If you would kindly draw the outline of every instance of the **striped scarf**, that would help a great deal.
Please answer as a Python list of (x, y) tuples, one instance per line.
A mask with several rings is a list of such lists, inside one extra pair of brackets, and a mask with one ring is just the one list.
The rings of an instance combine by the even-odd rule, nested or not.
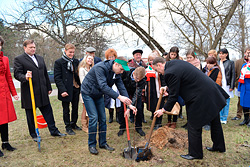
[(68, 70), (73, 72), (74, 70), (73, 66), (73, 62), (74, 58), (70, 59), (65, 53), (65, 51), (62, 56), (62, 57), (66, 62), (67, 60), (67, 68)]
[(242, 67), (239, 80), (237, 80), (241, 83), (244, 83), (244, 79), (246, 78), (250, 78), (250, 63), (248, 63)]

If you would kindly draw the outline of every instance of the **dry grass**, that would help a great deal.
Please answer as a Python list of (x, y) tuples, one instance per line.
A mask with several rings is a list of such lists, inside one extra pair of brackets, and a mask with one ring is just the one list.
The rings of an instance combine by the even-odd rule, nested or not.
[[(231, 117), (235, 116), (236, 106), (236, 97), (231, 100), (230, 114), (228, 120), (228, 124), (223, 125), (224, 134), (226, 143), (227, 151), (226, 153), (212, 153), (204, 149), (204, 160), (194, 160), (190, 161), (182, 159), (179, 155), (188, 153), (188, 149), (172, 149), (168, 148), (161, 150), (154, 148), (152, 148), (155, 157), (149, 162), (137, 162), (125, 159), (120, 155), (127, 146), (126, 133), (121, 137), (117, 136), (119, 125), (115, 122), (108, 125), (107, 138), (108, 144), (116, 149), (115, 151), (111, 153), (104, 150), (99, 149), (99, 155), (97, 156), (89, 154), (87, 142), (88, 137), (86, 133), (78, 130), (76, 135), (63, 138), (51, 137), (47, 128), (38, 130), (42, 138), (41, 147), (41, 152), (38, 152), (37, 145), (31, 138), (28, 133), (25, 112), (24, 110), (20, 108), (20, 101), (14, 103), (18, 117), (18, 120), (9, 124), (9, 129), (10, 143), (18, 149), (13, 152), (3, 151), (5, 156), (0, 158), (0, 166), (94, 166), (174, 166), (244, 166), (250, 166), (250, 148), (240, 146), (246, 141), (250, 142), (250, 130), (245, 126), (241, 127), (237, 125), (243, 120), (235, 121), (231, 121)], [(60, 103), (55, 96), (50, 98), (54, 111), (54, 115), (57, 126), (62, 133), (65, 133), (64, 124), (62, 118), (62, 112), (61, 101)], [(203, 131), (203, 146), (211, 146), (210, 131)], [(141, 137), (136, 133), (135, 135), (133, 128), (131, 128), (131, 135), (132, 145), (134, 142), (139, 143), (145, 139)], [(145, 115), (148, 122), (147, 124), (143, 124), (143, 128), (147, 133), (151, 124), (149, 111), (145, 111)], [(180, 126), (184, 124), (187, 120), (178, 120), (177, 128), (181, 130)], [(79, 117), (78, 126), (80, 123), (81, 106), (79, 112)], [(163, 120), (163, 124), (167, 124), (166, 115)], [(134, 127), (131, 123), (129, 127)]]

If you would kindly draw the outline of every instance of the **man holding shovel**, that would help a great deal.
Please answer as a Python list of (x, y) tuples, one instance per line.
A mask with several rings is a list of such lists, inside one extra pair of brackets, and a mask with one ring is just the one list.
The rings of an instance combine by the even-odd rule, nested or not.
[[(88, 144), (90, 153), (97, 155), (98, 151), (96, 148), (97, 141), (96, 140), (97, 126), (99, 122), (99, 147), (106, 150), (110, 151), (114, 151), (114, 148), (110, 147), (107, 143), (106, 138), (106, 129), (107, 131), (105, 108), (103, 95), (106, 94), (110, 97), (114, 99), (118, 98), (122, 102), (129, 106), (135, 113), (137, 111), (135, 107), (131, 105), (131, 101), (128, 97), (128, 94), (121, 79), (121, 75), (125, 69), (125, 71), (129, 71), (126, 59), (123, 57), (118, 57), (114, 60), (108, 60), (101, 62), (97, 64), (93, 67), (91, 69), (86, 76), (82, 83), (81, 88), (81, 92), (82, 96), (89, 118), (89, 125), (88, 129), (89, 133)], [(115, 83), (120, 93), (120, 95), (111, 88)]]
[[(207, 150), (211, 151), (226, 152), (223, 131), (221, 126), (219, 113), (222, 108), (226, 105), (226, 99), (229, 97), (225, 91), (211, 79), (205, 75), (199, 70), (187, 62), (180, 60), (173, 60), (167, 63), (162, 57), (156, 57), (153, 62), (153, 68), (158, 72), (164, 75), (165, 80), (169, 93), (168, 100), (162, 109), (155, 111), (154, 115), (158, 117), (162, 115), (167, 111), (171, 111), (179, 96), (181, 96), (185, 102), (186, 106), (187, 115), (188, 121), (188, 133), (189, 153), (186, 155), (181, 155), (182, 158), (190, 160), (195, 159), (203, 159), (202, 140), (202, 126), (203, 126), (209, 123), (211, 124), (211, 136), (213, 143), (213, 147), (206, 147)], [(161, 89), (162, 93), (166, 91), (166, 87)]]

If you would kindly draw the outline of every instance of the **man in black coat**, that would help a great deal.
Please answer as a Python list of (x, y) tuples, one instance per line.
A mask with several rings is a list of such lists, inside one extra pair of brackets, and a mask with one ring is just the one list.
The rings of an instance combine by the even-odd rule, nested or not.
[[(58, 89), (58, 98), (61, 102), (62, 100), (63, 114), (63, 119), (64, 121), (67, 134), (71, 135), (75, 135), (75, 132), (71, 129), (80, 130), (81, 130), (81, 128), (77, 126), (78, 114), (78, 108), (80, 89), (80, 80), (78, 75), (77, 72), (79, 61), (78, 59), (74, 59), (75, 47), (73, 44), (66, 44), (65, 46), (65, 50), (61, 58), (55, 61), (54, 70), (54, 77), (56, 85)], [(71, 117), (71, 121), (70, 118), (70, 108), (69, 110), (70, 103), (72, 104)]]
[(60, 133), (55, 124), (52, 108), (50, 104), (49, 97), (48, 95), (52, 92), (52, 90), (48, 75), (46, 66), (44, 60), (41, 56), (35, 54), (36, 46), (33, 40), (26, 40), (23, 44), (24, 49), (25, 53), (16, 57), (14, 60), (14, 76), (17, 80), (21, 82), (21, 106), (25, 109), (30, 136), (35, 140), (33, 141), (37, 141), (37, 136), (35, 132), (34, 118), (33, 114), (31, 98), (30, 91), (29, 82), (29, 78), (32, 78), (33, 87), (34, 91), (35, 104), (40, 110), (48, 125), (49, 130), (52, 136), (65, 136), (65, 134)]
[[(110, 147), (107, 143), (106, 138), (106, 129), (107, 131), (105, 108), (103, 95), (106, 94), (110, 97), (114, 99), (118, 98), (122, 102), (129, 106), (135, 113), (137, 108), (131, 105), (131, 101), (128, 97), (128, 94), (126, 90), (122, 81), (121, 76), (124, 70), (128, 71), (129, 70), (126, 59), (123, 57), (119, 57), (114, 60), (108, 60), (99, 63), (90, 69), (90, 70), (84, 79), (81, 86), (81, 92), (82, 96), (89, 118), (89, 125), (88, 129), (89, 133), (88, 144), (90, 153), (97, 155), (98, 153), (96, 147), (97, 141), (96, 142), (97, 127), (99, 123), (99, 147), (110, 151), (114, 151), (114, 148)], [(111, 88), (115, 84), (119, 91), (120, 95)]]
[[(187, 155), (181, 155), (182, 158), (190, 160), (195, 159), (203, 159), (202, 142), (202, 126), (203, 126), (209, 123), (211, 124), (211, 136), (213, 143), (213, 147), (206, 147), (207, 150), (212, 151), (226, 152), (222, 127), (221, 126), (219, 113), (222, 108), (226, 105), (226, 99), (229, 97), (225, 91), (210, 78), (203, 73), (199, 70), (189, 63), (181, 60), (174, 60), (166, 62), (163, 58), (159, 57), (154, 59), (153, 64), (154, 69), (159, 73), (164, 74), (165, 80), (169, 93), (168, 100), (162, 109), (156, 111), (154, 115), (158, 117), (167, 111), (171, 111), (173, 107), (179, 96), (181, 96), (185, 102), (186, 106), (187, 115), (188, 121), (188, 130), (189, 152)], [(161, 88), (161, 91), (166, 91), (166, 88)]]

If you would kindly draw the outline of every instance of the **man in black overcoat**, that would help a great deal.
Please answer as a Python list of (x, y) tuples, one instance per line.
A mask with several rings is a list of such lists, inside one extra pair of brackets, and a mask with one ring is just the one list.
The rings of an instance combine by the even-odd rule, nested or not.
[(23, 44), (24, 49), (25, 53), (14, 58), (14, 76), (17, 80), (21, 82), (21, 106), (25, 109), (30, 136), (35, 140), (33, 141), (37, 141), (37, 136), (35, 132), (34, 118), (33, 114), (31, 98), (30, 92), (29, 81), (28, 81), (31, 76), (32, 80), (34, 92), (35, 104), (40, 110), (44, 118), (48, 125), (49, 130), (52, 136), (65, 136), (65, 134), (60, 133), (58, 129), (55, 125), (55, 123), (52, 108), (49, 99), (48, 95), (52, 93), (52, 88), (49, 79), (46, 66), (44, 60), (41, 56), (35, 54), (36, 46), (33, 40), (26, 40)]
[(168, 100), (162, 109), (156, 111), (154, 115), (158, 117), (167, 111), (171, 111), (179, 96), (181, 96), (185, 102), (186, 106), (187, 115), (188, 121), (188, 131), (189, 153), (186, 155), (181, 155), (182, 158), (190, 160), (195, 159), (203, 159), (202, 140), (202, 126), (203, 126), (209, 123), (211, 124), (211, 136), (213, 143), (213, 147), (206, 147), (207, 150), (212, 151), (226, 152), (223, 131), (221, 126), (219, 113), (222, 108), (226, 105), (226, 99), (229, 97), (225, 91), (211, 79), (199, 70), (189, 63), (181, 60), (173, 60), (166, 63), (163, 58), (159, 57), (154, 59), (153, 64), (154, 69), (159, 73), (164, 74), (165, 80), (167, 86), (160, 91), (166, 91), (166, 87), (169, 89), (169, 93)]
[[(54, 70), (54, 77), (56, 85), (58, 89), (58, 98), (61, 102), (62, 100), (63, 114), (63, 119), (64, 121), (67, 134), (71, 135), (75, 135), (75, 132), (71, 129), (80, 130), (81, 130), (81, 128), (77, 126), (78, 114), (78, 108), (80, 89), (80, 80), (77, 72), (79, 61), (79, 60), (74, 58), (75, 49), (74, 45), (69, 43), (65, 45), (65, 49), (61, 58), (55, 61)], [(70, 118), (70, 108), (69, 110), (70, 103), (72, 104), (71, 117), (71, 121)]]

